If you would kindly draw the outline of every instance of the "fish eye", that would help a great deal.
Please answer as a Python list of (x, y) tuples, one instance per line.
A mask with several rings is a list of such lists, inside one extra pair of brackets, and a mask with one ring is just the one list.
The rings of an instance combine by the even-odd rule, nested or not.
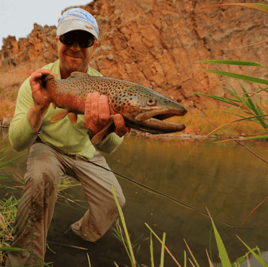
[(148, 99), (147, 102), (146, 102), (148, 106), (155, 106), (157, 102), (156, 99)]

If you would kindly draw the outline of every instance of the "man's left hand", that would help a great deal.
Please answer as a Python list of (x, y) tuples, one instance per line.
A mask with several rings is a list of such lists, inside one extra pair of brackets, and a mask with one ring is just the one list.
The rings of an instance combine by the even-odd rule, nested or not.
[[(110, 120), (110, 115), (111, 115), (109, 106), (108, 99), (105, 95), (100, 95), (98, 91), (93, 93), (89, 93), (86, 100), (85, 111), (85, 115), (83, 121), (84, 126), (94, 135), (101, 131), (108, 124)], [(119, 136), (121, 137), (125, 135), (129, 130), (130, 129), (125, 126), (125, 122), (123, 116), (120, 114), (114, 114), (115, 133)]]

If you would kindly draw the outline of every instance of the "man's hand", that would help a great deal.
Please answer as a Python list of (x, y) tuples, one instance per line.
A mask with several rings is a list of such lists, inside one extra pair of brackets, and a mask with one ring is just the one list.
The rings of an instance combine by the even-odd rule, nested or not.
[[(31, 72), (30, 84), (32, 92), (32, 96), (34, 103), (30, 109), (27, 114), (27, 117), (29, 122), (32, 126), (35, 131), (39, 131), (40, 128), (45, 114), (51, 102), (51, 98), (47, 95), (43, 89), (44, 89), (41, 85), (41, 81), (40, 79), (43, 74), (51, 74), (51, 71), (46, 69), (38, 69), (38, 70)], [(56, 75), (55, 73), (54, 76)]]
[[(110, 110), (108, 102), (108, 98), (104, 95), (100, 95), (98, 91), (93, 93), (89, 93), (86, 100), (85, 113), (84, 119), (83, 122), (84, 126), (94, 135), (101, 131), (108, 124), (110, 120)], [(119, 136), (121, 137), (125, 135), (129, 130), (125, 125), (124, 117), (120, 114), (114, 114), (115, 133)]]
[(51, 99), (47, 94), (41, 84), (41, 80), (40, 79), (42, 75), (47, 74), (51, 74), (53, 73), (49, 70), (45, 69), (38, 69), (38, 70), (31, 72), (30, 85), (31, 85), (32, 93), (33, 100), (35, 105), (42, 110), (46, 110), (51, 102)]

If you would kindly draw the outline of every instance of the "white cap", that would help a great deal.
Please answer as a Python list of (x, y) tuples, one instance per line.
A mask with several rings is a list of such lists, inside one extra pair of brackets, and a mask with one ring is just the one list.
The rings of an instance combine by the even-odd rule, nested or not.
[(75, 8), (65, 11), (60, 19), (57, 30), (57, 36), (60, 36), (68, 32), (75, 30), (81, 30), (86, 31), (90, 33), (98, 40), (99, 32), (98, 25), (96, 20), (91, 14), (84, 10), (80, 8)]

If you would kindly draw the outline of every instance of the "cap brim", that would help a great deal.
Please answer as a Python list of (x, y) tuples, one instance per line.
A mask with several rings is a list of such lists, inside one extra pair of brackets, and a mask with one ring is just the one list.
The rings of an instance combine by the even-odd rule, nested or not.
[(98, 41), (98, 35), (96, 31), (92, 25), (82, 20), (68, 20), (61, 22), (57, 29), (57, 36), (60, 36), (68, 32), (75, 30), (82, 30), (91, 33)]

